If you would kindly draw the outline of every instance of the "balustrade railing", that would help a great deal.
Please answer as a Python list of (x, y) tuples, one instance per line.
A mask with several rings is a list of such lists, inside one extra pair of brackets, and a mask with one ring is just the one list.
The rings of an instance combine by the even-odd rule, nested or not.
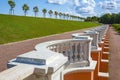
[[(46, 46), (48, 49), (59, 54), (63, 54), (64, 56), (68, 57), (68, 63), (71, 64), (69, 63), (82, 62), (86, 63), (83, 65), (84, 64), (81, 65), (80, 63), (80, 66), (88, 66), (91, 59), (90, 52), (90, 48), (89, 48), (91, 44), (91, 40), (93, 40), (89, 37), (81, 37), (83, 38), (75, 39), (62, 40), (58, 40), (48, 43), (50, 42), (46, 43), (50, 45)], [(39, 51), (41, 50), (39, 49), (41, 49), (39, 44), (34, 48)]]
[(80, 36), (89, 36), (93, 39), (91, 43), (91, 45), (93, 49), (97, 49), (98, 47), (98, 33), (96, 31), (92, 31), (88, 30), (90, 31), (86, 31), (83, 33), (78, 33), (72, 34), (72, 37), (75, 39), (79, 39)]
[(88, 54), (89, 56), (89, 50), (87, 46), (89, 45), (89, 44), (85, 42), (81, 42), (76, 40), (71, 40), (73, 41), (66, 41), (62, 43), (55, 44), (48, 46), (49, 49), (56, 52), (60, 53), (64, 53), (62, 54), (68, 57), (68, 61), (71, 63), (82, 61), (89, 61)]
[[(32, 74), (32, 73), (38, 76), (40, 76), (36, 78), (41, 80), (43, 77), (43, 80), (47, 79), (50, 80), (61, 80), (61, 74), (65, 69), (69, 69), (64, 66), (68, 66), (71, 68), (73, 67), (77, 69), (79, 68), (88, 69), (89, 67), (92, 68), (93, 64), (95, 68), (96, 62), (94, 62), (95, 64), (91, 63), (93, 62), (91, 58), (91, 45), (96, 47), (95, 48), (99, 47), (98, 46), (98, 41), (100, 42), (102, 39), (108, 28), (107, 26), (102, 26), (104, 27), (99, 27), (85, 32), (81, 34), (75, 34), (73, 39), (69, 39), (61, 40), (50, 41), (38, 44), (35, 46), (35, 50), (18, 56), (14, 59), (9, 61), (8, 66), (8, 67), (19, 66), (14, 68), (17, 68), (16, 71), (13, 73), (9, 73), (9, 72), (14, 69), (9, 69), (4, 72), (0, 74), (0, 76), (2, 76), (2, 78), (0, 77), (1, 80), (3, 79), (7, 80), (8, 78), (6, 79), (4, 78), (8, 76), (4, 76), (3, 77), (4, 73), (6, 75), (14, 75), (15, 72), (17, 74), (15, 77), (9, 76), (12, 80), (16, 80), (21, 76), (22, 76), (20, 72), (19, 74), (17, 71), (17, 69), (20, 68), (18, 71), (22, 71), (21, 70), (24, 72), (24, 71), (26, 68), (25, 76), (20, 79), (22, 79)], [(20, 67), (21, 64), (23, 68), (21, 69)], [(28, 70), (26, 66), (29, 66), (29, 68)], [(93, 41), (92, 39), (93, 37)], [(25, 64), (25, 68), (24, 67)], [(57, 77), (56, 75), (57, 73)], [(19, 75), (20, 74), (20, 76)]]
[(97, 31), (98, 33), (98, 42), (101, 42), (102, 40), (102, 39), (106, 33), (107, 29), (108, 31), (108, 26), (106, 25), (102, 26), (101, 26), (94, 29), (91, 29), (91, 31)]

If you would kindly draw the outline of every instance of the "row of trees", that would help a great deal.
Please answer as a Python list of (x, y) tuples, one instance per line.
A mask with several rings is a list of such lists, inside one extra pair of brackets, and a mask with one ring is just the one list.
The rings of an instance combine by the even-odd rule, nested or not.
[(82, 19), (82, 18), (78, 16), (72, 15), (65, 13), (55, 11), (49, 10), (48, 11), (45, 9), (42, 10), (43, 14), (43, 17), (46, 17), (47, 12), (48, 13), (51, 19), (54, 14), (55, 18), (58, 18), (58, 15), (60, 19), (79, 19), (77, 20), (81, 19)]
[(91, 17), (87, 17), (85, 20), (85, 21), (96, 22), (107, 24), (112, 24), (117, 23), (115, 24), (120, 24), (120, 13), (116, 14), (115, 13), (111, 14), (107, 14), (109, 13), (105, 14), (100, 17), (95, 16)]
[(100, 17), (94, 16), (90, 17), (85, 18), (85, 21), (94, 22), (98, 22), (99, 18)]
[(115, 13), (111, 14), (105, 14), (99, 18), (99, 22), (101, 23), (108, 24), (115, 24), (113, 23), (118, 24), (120, 24), (120, 13), (116, 14)]
[[(60, 19), (69, 19), (73, 20), (73, 19), (77, 20), (84, 19), (78, 16), (68, 14), (64, 13), (51, 10), (48, 10), (44, 8), (42, 11), (43, 15), (44, 19), (45, 18), (47, 13), (48, 13), (51, 19), (54, 14), (55, 18), (58, 18), (58, 15)], [(10, 0), (8, 2), (8, 3), (10, 6), (9, 14), (12, 14), (10, 15), (14, 14), (14, 10), (15, 6), (16, 5), (14, 1)], [(24, 15), (26, 16), (28, 12), (29, 8), (30, 9), (28, 5), (26, 4), (25, 3), (22, 7), (23, 12), (24, 10)], [(39, 10), (40, 9), (36, 6), (34, 7), (33, 8), (33, 12), (35, 13), (35, 17), (37, 17)]]

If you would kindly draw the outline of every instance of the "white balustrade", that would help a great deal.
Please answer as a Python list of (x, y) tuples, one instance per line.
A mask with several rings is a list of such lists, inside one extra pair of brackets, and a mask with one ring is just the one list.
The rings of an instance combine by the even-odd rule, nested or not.
[[(35, 47), (36, 50), (25, 53), (21, 55), (17, 56), (18, 57), (9, 61), (8, 66), (10, 69), (10, 67), (23, 65), (32, 67), (33, 73), (34, 74), (37, 76), (34, 80), (38, 79), (42, 80), (40, 79), (57, 80), (61, 80), (62, 72), (71, 64), (75, 64), (77, 68), (87, 67), (91, 64), (90, 62), (92, 61), (90, 53), (91, 47), (91, 40), (93, 40), (89, 37), (82, 37), (79, 39), (70, 39), (60, 40), (50, 41), (38, 44)], [(17, 75), (14, 77), (11, 76), (11, 79), (15, 80), (20, 76), (18, 76), (19, 74), (18, 72)], [(31, 75), (31, 73), (29, 74), (27, 72), (29, 72), (29, 71), (26, 72), (26, 77), (25, 75), (24, 78)], [(11, 74), (7, 73), (6, 72), (8, 71), (4, 71), (2, 75), (6, 74), (9, 75)], [(2, 78), (5, 78), (7, 76), (2, 76)], [(9, 69), (7, 70), (9, 71)], [(11, 75), (13, 75), (12, 73)]]
[[(108, 28), (108, 26), (102, 26), (104, 27), (99, 27), (92, 30), (86, 31), (83, 33), (72, 34), (73, 38), (74, 39), (70, 39), (60, 40), (50, 41), (38, 44), (35, 46), (35, 50), (33, 51), (28, 52), (24, 54), (17, 56), (17, 58), (10, 60), (8, 64), (8, 67), (10, 67), (22, 65), (30, 66), (31, 72), (29, 75), (34, 71), (34, 74), (38, 76), (40, 80), (43, 78), (43, 80), (47, 79), (48, 80), (61, 80), (62, 74), (61, 76), (62, 71), (64, 74), (64, 70), (66, 70), (65, 73), (69, 71), (71, 71), (66, 69), (71, 68), (75, 67), (74, 68), (75, 70), (78, 69), (89, 69), (89, 68), (93, 69), (92, 65), (93, 67), (93, 64), (95, 68), (96, 62), (91, 60), (91, 45), (96, 47), (95, 48), (99, 47), (98, 46), (98, 40), (101, 41)], [(11, 78), (14, 80), (16, 80), (16, 78)], [(6, 76), (3, 76), (3, 77), (4, 78)], [(92, 40), (93, 37), (93, 42)], [(28, 72), (27, 70), (26, 73)], [(7, 74), (6, 71), (5, 73)], [(73, 70), (72, 68), (71, 70)], [(3, 75), (5, 74), (1, 74)]]
[(92, 49), (97, 49), (98, 47), (98, 33), (96, 31), (92, 31), (88, 30), (90, 31), (86, 31), (83, 33), (78, 33), (72, 34), (72, 37), (76, 39), (79, 39), (79, 36), (91, 36), (89, 37), (93, 38), (91, 45), (92, 45)]
[(98, 33), (98, 42), (101, 42), (103, 38), (106, 33), (106, 32), (108, 29), (108, 25), (103, 25), (105, 26), (101, 26), (94, 29), (91, 29), (91, 31), (97, 31)]
[[(92, 59), (88, 57), (92, 57), (88, 55), (91, 53), (89, 53), (90, 49), (88, 47), (91, 43), (91, 38), (90, 37), (86, 37), (84, 40), (84, 38), (77, 40), (79, 39), (74, 39), (62, 40), (58, 40), (50, 42), (52, 41), (49, 42), (51, 43), (47, 42), (49, 45), (46, 47), (52, 51), (63, 54), (64, 56), (68, 57), (68, 61), (69, 63), (73, 63), (83, 61), (85, 61), (87, 66), (88, 64), (89, 66), (89, 59)], [(42, 44), (39, 44), (34, 48), (39, 51), (41, 50), (40, 45)], [(85, 66), (84, 64), (83, 66)]]

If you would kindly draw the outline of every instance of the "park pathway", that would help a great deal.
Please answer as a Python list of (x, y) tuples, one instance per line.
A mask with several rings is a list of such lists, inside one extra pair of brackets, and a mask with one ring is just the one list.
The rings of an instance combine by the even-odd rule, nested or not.
[(109, 66), (110, 76), (110, 80), (120, 80), (120, 36), (111, 26), (110, 31), (110, 61)]

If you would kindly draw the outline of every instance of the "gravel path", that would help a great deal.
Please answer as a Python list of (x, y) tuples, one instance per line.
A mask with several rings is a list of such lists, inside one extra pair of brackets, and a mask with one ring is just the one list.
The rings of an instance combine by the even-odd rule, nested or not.
[(120, 35), (117, 33), (116, 32), (113, 28), (110, 28), (110, 61), (109, 65), (110, 69), (109, 67), (110, 71), (110, 80), (120, 80)]
[(82, 32), (87, 29), (83, 29), (83, 30), (74, 31), (61, 34), (54, 35), (40, 38), (32, 39), (19, 42), (11, 43), (3, 45), (0, 45), (0, 72), (6, 69), (7, 69), (7, 62), (12, 59), (15, 58), (16, 58), (16, 56), (24, 53), (27, 52), (34, 50), (34, 46), (39, 43), (47, 41), (54, 40), (64, 39), (71, 38), (71, 34), (74, 33), (78, 32)]

